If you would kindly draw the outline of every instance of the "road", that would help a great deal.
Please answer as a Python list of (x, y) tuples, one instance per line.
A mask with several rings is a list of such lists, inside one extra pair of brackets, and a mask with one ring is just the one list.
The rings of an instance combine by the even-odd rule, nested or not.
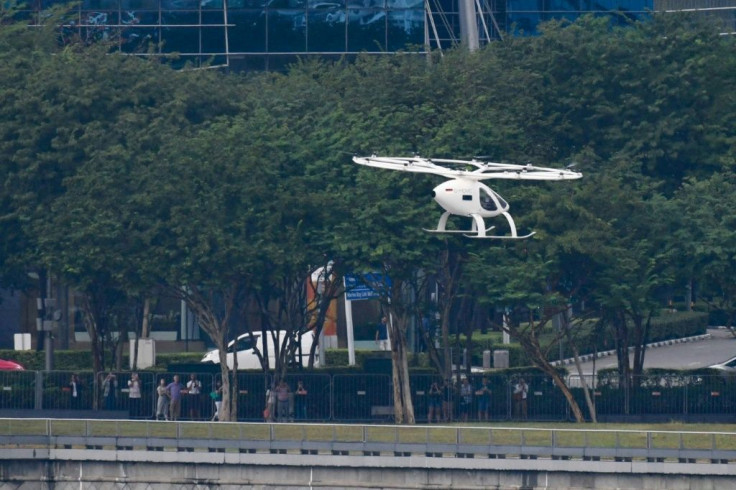
[[(649, 347), (646, 352), (644, 368), (656, 368), (679, 369), (684, 370), (701, 368), (725, 361), (732, 357), (736, 356), (736, 340), (729, 331), (722, 329), (709, 329), (710, 338), (701, 340), (657, 347)], [(616, 355), (599, 358), (595, 361), (595, 370), (615, 368), (617, 364)], [(584, 373), (589, 374), (593, 372), (594, 363), (590, 361), (582, 363)], [(574, 365), (567, 366), (569, 372), (576, 372)]]

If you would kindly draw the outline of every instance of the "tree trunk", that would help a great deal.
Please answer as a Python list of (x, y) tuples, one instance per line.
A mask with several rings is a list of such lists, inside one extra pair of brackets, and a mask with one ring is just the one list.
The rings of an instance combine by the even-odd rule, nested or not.
[(151, 305), (150, 298), (144, 298), (143, 314), (142, 323), (141, 338), (148, 338), (150, 334), (150, 307)]
[(404, 320), (397, 321), (394, 314), (389, 314), (389, 336), (392, 352), (392, 375), (394, 402), (394, 414), (395, 422), (399, 424), (415, 424), (415, 418), (413, 404), (411, 397), (411, 391), (409, 375), (405, 328), (397, 324)]
[[(575, 364), (581, 380), (581, 386), (583, 390), (585, 399), (590, 415), (591, 420), (593, 423), (597, 423), (597, 415), (595, 405), (590, 395), (590, 389), (583, 373), (582, 367), (579, 356), (579, 352), (576, 344), (572, 340), (569, 329), (569, 325), (567, 321), (564, 321), (564, 326), (566, 337), (573, 352), (574, 360)], [(595, 389), (595, 376), (593, 379), (593, 389)]]

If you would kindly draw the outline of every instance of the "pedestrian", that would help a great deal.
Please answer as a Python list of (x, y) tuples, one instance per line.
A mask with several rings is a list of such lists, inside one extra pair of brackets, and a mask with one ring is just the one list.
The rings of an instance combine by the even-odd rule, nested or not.
[(482, 381), (481, 387), (476, 391), (475, 395), (477, 400), (478, 409), (478, 420), (481, 421), (483, 420), (488, 421), (489, 419), (489, 412), (491, 395), (491, 391), (488, 385), (488, 379), (484, 377)]
[(514, 410), (514, 418), (526, 420), (527, 418), (527, 406), (528, 386), (523, 378), (520, 378), (514, 388), (513, 394)]
[(169, 400), (170, 400), (166, 385), (165, 378), (161, 378), (158, 385), (156, 389), (157, 399), (156, 420), (169, 420)]
[(275, 389), (276, 388), (273, 384), (266, 392), (266, 403), (263, 411), (263, 415), (264, 421), (269, 422), (273, 422), (275, 414), (275, 406), (276, 402)]
[(189, 409), (189, 418), (192, 420), (197, 420), (200, 416), (201, 394), (202, 385), (195, 373), (190, 374), (190, 379), (187, 383), (187, 398)]
[(210, 396), (214, 402), (215, 409), (213, 414), (212, 421), (219, 421), (220, 411), (222, 403), (222, 384), (220, 380), (217, 380), (215, 386), (213, 390), (210, 394)]
[(170, 400), (169, 405), (169, 416), (170, 420), (175, 421), (179, 420), (181, 413), (181, 403), (183, 386), (181, 385), (179, 375), (174, 375), (172, 383), (169, 384), (165, 387)]
[(71, 375), (71, 379), (69, 383), (70, 401), (70, 407), (76, 410), (81, 408), (82, 402), (81, 403), (82, 395), (82, 387), (78, 376), (76, 373)]
[(445, 422), (449, 422), (453, 420), (453, 410), (454, 404), (455, 388), (452, 383), (451, 379), (446, 379), (442, 387), (443, 393), (442, 405), (443, 419)]
[(390, 350), (388, 330), (388, 320), (386, 316), (383, 316), (376, 330), (375, 339), (378, 346), (378, 350), (386, 351)]
[(296, 418), (302, 420), (307, 419), (307, 398), (308, 392), (303, 385), (303, 383), (300, 379), (297, 383), (297, 388), (295, 394), (295, 406)]
[(116, 406), (118, 383), (116, 375), (109, 371), (103, 382), (103, 396), (105, 403), (105, 410), (114, 410)]
[(463, 422), (467, 422), (470, 411), (471, 411), (473, 394), (473, 388), (469, 381), (467, 377), (463, 377), (461, 382), (460, 393), (460, 415)]
[(437, 382), (433, 382), (430, 388), (428, 396), (428, 422), (432, 424), (433, 417), (436, 418), (436, 422), (439, 423), (441, 419), (442, 413), (442, 392)]
[(132, 373), (130, 379), (127, 383), (128, 387), (129, 407), (129, 412), (130, 418), (136, 418), (140, 417), (142, 400), (141, 395), (141, 383), (137, 373)]
[(277, 421), (282, 422), (288, 421), (289, 417), (289, 402), (291, 391), (287, 383), (282, 379), (277, 386), (275, 392), (277, 407)]

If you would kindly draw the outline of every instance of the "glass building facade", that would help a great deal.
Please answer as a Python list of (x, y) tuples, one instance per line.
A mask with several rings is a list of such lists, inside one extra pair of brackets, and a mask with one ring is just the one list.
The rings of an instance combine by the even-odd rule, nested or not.
[[(236, 69), (277, 69), (299, 56), (310, 55), (337, 57), (365, 52), (384, 53), (402, 50), (420, 53), (456, 45), (461, 37), (459, 0), (82, 0), (75, 7), (61, 35), (89, 41), (103, 39), (117, 42), (121, 51), (146, 55), (177, 54), (179, 63), (228, 65)], [(653, 0), (474, 0), (480, 44), (509, 35), (534, 35), (541, 21), (566, 18), (572, 20), (585, 13), (604, 13), (619, 12), (635, 18), (646, 16), (654, 7)], [(37, 0), (29, 14), (36, 14), (54, 3), (70, 3), (66, 1)]]

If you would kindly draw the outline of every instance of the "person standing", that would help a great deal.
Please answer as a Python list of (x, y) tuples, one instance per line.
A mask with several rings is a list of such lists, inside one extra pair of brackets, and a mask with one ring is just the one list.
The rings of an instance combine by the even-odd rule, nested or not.
[(442, 387), (443, 395), (442, 405), (443, 419), (446, 422), (451, 422), (453, 419), (453, 410), (454, 404), (455, 388), (453, 384), (451, 379), (446, 379)]
[(215, 410), (213, 416), (211, 420), (214, 421), (219, 421), (219, 416), (222, 403), (222, 384), (220, 380), (217, 380), (214, 388), (210, 395), (214, 402)]
[(137, 373), (132, 373), (131, 378), (128, 382), (129, 410), (129, 414), (131, 418), (136, 418), (140, 417), (141, 411), (141, 405), (142, 401), (141, 396), (141, 383)]
[(467, 422), (470, 411), (471, 411), (473, 394), (473, 388), (466, 376), (462, 380), (460, 390), (460, 412), (461, 418), (463, 422)]
[(433, 417), (436, 418), (436, 422), (439, 423), (441, 419), (442, 413), (442, 392), (437, 382), (433, 382), (430, 388), (428, 396), (428, 422), (432, 424)]
[(69, 383), (69, 388), (71, 400), (70, 401), (70, 407), (76, 410), (81, 408), (82, 388), (78, 375), (76, 373), (71, 375), (71, 379)]
[(157, 399), (156, 420), (169, 420), (169, 395), (167, 391), (166, 383), (164, 378), (161, 378), (159, 384), (156, 389)]
[(277, 421), (282, 422), (288, 421), (289, 415), (289, 407), (290, 389), (287, 383), (282, 379), (277, 386), (275, 392), (277, 407)]
[(297, 383), (297, 388), (295, 394), (295, 406), (296, 418), (302, 420), (307, 419), (307, 402), (306, 398), (308, 393), (304, 386), (303, 387), (303, 383), (300, 379)]
[(116, 376), (112, 372), (108, 373), (103, 382), (103, 397), (105, 401), (105, 410), (114, 410), (116, 405), (118, 382)]
[(379, 350), (386, 351), (390, 350), (388, 330), (388, 320), (386, 316), (383, 316), (377, 328), (376, 333), (375, 339)]
[(475, 393), (478, 404), (478, 421), (484, 421), (482, 420), (488, 421), (490, 417), (489, 416), (490, 403), (491, 395), (491, 391), (488, 385), (488, 379), (483, 377), (481, 386), (477, 392)]
[(188, 394), (189, 416), (191, 420), (197, 420), (200, 416), (200, 410), (201, 392), (202, 386), (201, 381), (198, 380), (195, 373), (190, 374), (190, 379), (187, 383), (187, 390)]
[(513, 393), (514, 409), (514, 414), (515, 418), (525, 420), (527, 419), (527, 404), (528, 386), (523, 378), (520, 378), (517, 384), (515, 385)]
[(172, 383), (171, 383), (166, 386), (166, 390), (170, 399), (169, 410), (169, 416), (170, 420), (175, 421), (179, 420), (181, 412), (181, 402), (183, 386), (181, 385), (179, 375), (174, 375)]

